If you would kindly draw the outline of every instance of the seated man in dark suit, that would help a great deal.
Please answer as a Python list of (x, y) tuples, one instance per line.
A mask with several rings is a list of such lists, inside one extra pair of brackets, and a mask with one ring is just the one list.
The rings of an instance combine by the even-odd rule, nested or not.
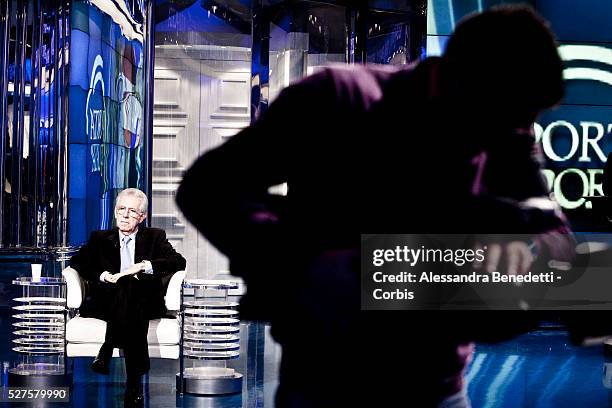
[(147, 340), (148, 320), (163, 317), (166, 313), (164, 295), (169, 277), (176, 272), (185, 268), (186, 261), (169, 243), (163, 230), (141, 226), (147, 215), (148, 199), (142, 191), (131, 188), (122, 191), (117, 198), (115, 208), (117, 227), (110, 230), (92, 232), (89, 240), (71, 260), (70, 264), (88, 283), (90, 295), (86, 298), (81, 311), (81, 316), (101, 318), (107, 322), (105, 341), (92, 365), (93, 371), (108, 375), (113, 348), (123, 348), (127, 375), (126, 405), (142, 405), (143, 401), (140, 377), (150, 369)]

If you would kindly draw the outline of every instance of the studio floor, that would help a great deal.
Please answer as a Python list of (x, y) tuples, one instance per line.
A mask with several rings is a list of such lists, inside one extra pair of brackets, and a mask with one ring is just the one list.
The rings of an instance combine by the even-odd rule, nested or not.
[[(468, 392), (474, 408), (557, 408), (574, 407), (603, 408), (612, 406), (610, 388), (612, 384), (612, 360), (604, 355), (601, 347), (578, 348), (571, 345), (565, 331), (556, 329), (531, 332), (504, 343), (493, 345), (477, 344), (476, 352), (467, 372)], [(280, 347), (270, 338), (268, 326), (244, 322), (241, 335), (246, 336), (241, 358), (231, 364), (244, 375), (242, 394), (208, 397), (187, 395), (177, 396), (175, 375), (178, 371), (178, 360), (152, 359), (152, 367), (144, 387), (145, 395), (145, 406), (151, 408), (180, 407), (234, 408), (245, 407), (273, 407), (274, 396), (278, 382), (277, 372), (281, 354)], [(74, 379), (70, 404), (55, 404), (46, 406), (103, 407), (122, 407), (125, 374), (123, 360), (119, 358), (113, 359), (110, 376), (101, 376), (90, 371), (89, 366), (92, 358), (74, 358)], [(0, 337), (0, 361), (10, 364), (15, 355), (10, 352), (11, 336)], [(0, 308), (0, 333), (10, 333), (11, 316), (10, 308)], [(19, 407), (18, 403), (4, 403), (1, 407)], [(2, 380), (4, 385), (7, 379), (5, 370)]]

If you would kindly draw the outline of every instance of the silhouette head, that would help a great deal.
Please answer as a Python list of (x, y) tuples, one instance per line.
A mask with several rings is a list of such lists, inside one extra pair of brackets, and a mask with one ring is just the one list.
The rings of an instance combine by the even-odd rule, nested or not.
[(527, 6), (506, 5), (492, 8), (481, 13), (469, 16), (458, 24), (447, 45), (441, 64), (441, 96), (461, 111), (469, 111), (473, 115), (477, 115), (490, 124), (497, 126), (513, 128), (524, 128), (530, 126), (541, 111), (558, 103), (563, 95), (563, 64), (558, 54), (556, 41), (546, 21)]

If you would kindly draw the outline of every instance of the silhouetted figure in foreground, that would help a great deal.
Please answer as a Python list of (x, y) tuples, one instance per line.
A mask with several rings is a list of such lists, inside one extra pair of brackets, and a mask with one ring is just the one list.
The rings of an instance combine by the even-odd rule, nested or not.
[[(530, 8), (503, 7), (470, 17), (458, 26), (442, 58), (429, 58), (412, 67), (344, 66), (326, 68), (285, 89), (258, 121), (198, 160), (185, 175), (176, 199), (187, 218), (218, 248), (230, 258), (232, 273), (244, 278), (249, 289), (241, 304), (244, 317), (271, 320), (273, 334), (283, 347), (277, 405), (282, 407), (399, 406), (434, 407), (446, 400), (467, 407), (462, 373), (473, 351), (472, 341), (497, 341), (531, 328), (530, 320), (499, 313), (403, 312), (366, 312), (360, 310), (360, 233), (532, 233), (538, 250), (549, 255), (560, 249), (538, 237), (558, 235), (556, 242), (566, 243), (567, 224), (543, 184), (531, 125), (539, 113), (559, 102), (563, 93), (561, 63), (554, 38), (544, 22)], [(268, 187), (288, 182), (287, 197), (270, 196)], [(509, 255), (503, 243), (501, 253)]]

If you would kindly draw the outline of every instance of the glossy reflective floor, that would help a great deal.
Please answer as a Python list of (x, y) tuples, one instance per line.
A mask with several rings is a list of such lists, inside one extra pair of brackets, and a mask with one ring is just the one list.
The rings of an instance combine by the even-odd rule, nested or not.
[[(612, 359), (604, 356), (602, 347), (575, 347), (570, 343), (566, 331), (537, 331), (522, 336), (508, 342), (494, 345), (478, 345), (476, 353), (467, 373), (468, 390), (473, 407), (520, 408), (565, 408), (582, 407), (597, 408), (612, 407), (611, 391), (608, 387), (612, 387)], [(611, 368), (606, 368), (608, 360)]]
[[(486, 407), (491, 408), (565, 408), (578, 407), (597, 408), (612, 407), (611, 391), (605, 386), (612, 387), (612, 358), (608, 369), (601, 347), (577, 348), (570, 344), (566, 333), (561, 330), (545, 330), (530, 333), (504, 343), (493, 345), (478, 344), (476, 352), (467, 372), (468, 390), (474, 408)], [(178, 371), (178, 361), (152, 359), (152, 368), (145, 386), (146, 407), (206, 407), (210, 408), (273, 407), (274, 395), (278, 381), (277, 372), (280, 359), (280, 348), (270, 338), (268, 329), (262, 325), (248, 324), (243, 329), (248, 341), (243, 343), (243, 359), (235, 361), (236, 368), (244, 374), (243, 393), (235, 395), (218, 397), (176, 396), (175, 375)], [(51, 405), (46, 406), (103, 407), (122, 407), (124, 370), (123, 359), (114, 359), (111, 368), (111, 376), (107, 377), (92, 373), (88, 368), (92, 358), (76, 358), (74, 362), (74, 384), (71, 404)], [(5, 335), (0, 338), (0, 361), (11, 361), (10, 336)], [(10, 333), (10, 310), (0, 308), (0, 333)], [(11, 403), (0, 406), (16, 407), (20, 404)], [(3, 384), (7, 381), (4, 374)]]

